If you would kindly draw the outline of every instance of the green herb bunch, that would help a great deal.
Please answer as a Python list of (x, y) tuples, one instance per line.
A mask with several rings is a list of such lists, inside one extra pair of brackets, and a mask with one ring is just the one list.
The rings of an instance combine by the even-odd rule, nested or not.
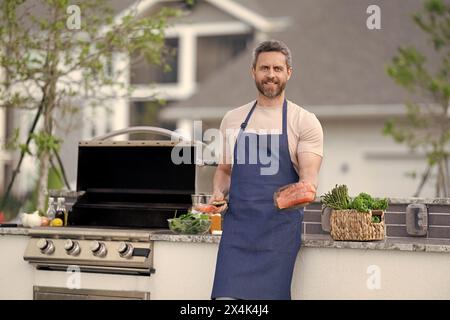
[(371, 210), (386, 210), (388, 206), (388, 202), (387, 199), (384, 199), (372, 198), (369, 194), (365, 193), (361, 193), (351, 201), (350, 209), (354, 209), (360, 212), (368, 212)]
[(332, 190), (321, 197), (321, 200), (324, 205), (333, 209), (337, 210), (341, 210), (350, 209), (351, 199), (348, 194), (348, 187), (345, 185), (336, 185)]
[(336, 185), (332, 190), (321, 197), (321, 202), (327, 207), (337, 210), (355, 209), (359, 212), (368, 212), (372, 210), (386, 210), (388, 206), (388, 201), (386, 198), (382, 199), (376, 198), (372, 198), (369, 194), (365, 193), (361, 193), (356, 197), (352, 199), (348, 194), (348, 187), (345, 185)]

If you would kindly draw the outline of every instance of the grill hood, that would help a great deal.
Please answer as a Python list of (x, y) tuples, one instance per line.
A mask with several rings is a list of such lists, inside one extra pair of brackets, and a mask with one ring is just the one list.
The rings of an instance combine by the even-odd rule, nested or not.
[(191, 194), (203, 192), (207, 193), (211, 192), (214, 167), (210, 166), (204, 166), (201, 161), (196, 161), (196, 146), (190, 143), (165, 141), (90, 141), (79, 143), (77, 178), (77, 191), (83, 191), (83, 195), (78, 198), (69, 213), (68, 224), (72, 226), (101, 226), (125, 228), (168, 228), (167, 219), (187, 212), (191, 204)]

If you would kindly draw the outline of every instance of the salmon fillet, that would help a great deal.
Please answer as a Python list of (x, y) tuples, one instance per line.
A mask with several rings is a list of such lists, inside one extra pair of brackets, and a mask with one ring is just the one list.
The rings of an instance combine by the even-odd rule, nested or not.
[(281, 188), (274, 194), (274, 199), (275, 205), (278, 209), (282, 209), (291, 208), (299, 206), (312, 202), (315, 198), (316, 190), (314, 186), (310, 182), (302, 181), (297, 183), (291, 184)]
[(216, 213), (220, 213), (220, 208), (217, 206), (210, 204), (199, 204), (195, 206), (194, 205), (193, 209), (200, 212), (207, 214)]

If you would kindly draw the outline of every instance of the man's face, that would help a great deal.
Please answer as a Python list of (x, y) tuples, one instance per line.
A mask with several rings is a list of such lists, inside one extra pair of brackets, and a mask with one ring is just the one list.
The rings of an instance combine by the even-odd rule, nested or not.
[(253, 76), (257, 88), (261, 94), (268, 98), (275, 98), (281, 95), (285, 88), (286, 84), (290, 77), (293, 69), (288, 69), (285, 56), (280, 52), (261, 52), (258, 57), (255, 68), (252, 69)]

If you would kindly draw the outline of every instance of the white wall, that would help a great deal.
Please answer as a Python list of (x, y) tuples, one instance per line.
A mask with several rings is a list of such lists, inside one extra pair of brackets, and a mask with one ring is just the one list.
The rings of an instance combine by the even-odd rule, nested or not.
[[(320, 119), (324, 133), (324, 158), (321, 169), (318, 196), (330, 190), (337, 184), (345, 184), (349, 187), (350, 195), (354, 196), (361, 192), (367, 192), (375, 196), (390, 197), (409, 197), (414, 194), (419, 183), (418, 177), (414, 180), (405, 176), (406, 172), (415, 170), (419, 176), (426, 169), (426, 163), (424, 159), (410, 154), (405, 146), (395, 143), (392, 138), (382, 135), (384, 120), (354, 119)], [(434, 197), (434, 189), (432, 184), (427, 184), (420, 196), (429, 197)], [(341, 171), (344, 166), (349, 167), (347, 172)]]
[[(296, 262), (292, 284), (292, 299), (450, 299), (450, 275), (447, 270), (450, 263), (450, 253), (432, 253), (389, 250), (369, 250), (302, 247)], [(152, 289), (152, 299), (209, 299), (213, 283), (215, 266), (218, 245), (205, 243), (184, 243), (157, 241), (155, 245), (155, 266), (156, 272)], [(370, 268), (368, 273), (368, 266), (375, 266), (379, 272), (379, 288), (376, 288), (377, 282), (376, 275)], [(371, 289), (367, 286), (368, 281)]]
[(293, 298), (298, 299), (446, 299), (450, 299), (450, 276), (448, 269), (450, 262), (450, 253), (433, 253), (387, 250), (369, 250), (322, 248), (307, 248), (303, 247), (296, 263), (292, 285)]
[(186, 243), (176, 242), (156, 241), (154, 253), (156, 271), (152, 299), (210, 299), (215, 267), (218, 245), (206, 243)]
[[(297, 258), (292, 284), (292, 299), (450, 299), (450, 275), (448, 271), (450, 260), (450, 253), (432, 253), (391, 250), (368, 250), (302, 247)], [(127, 276), (85, 273), (81, 274), (80, 282), (81, 288), (116, 290), (134, 290), (150, 292), (151, 299), (166, 300), (190, 299), (209, 300), (213, 282), (218, 245), (209, 243), (192, 243), (156, 241), (154, 249), (154, 266), (156, 273), (148, 277)], [(49, 271), (37, 271), (27, 262), (22, 259), (28, 240), (26, 236), (0, 236), (0, 299), (32, 299), (32, 285), (65, 287), (72, 273)]]
[(9, 299), (7, 300), (18, 299), (32, 299), (33, 293), (32, 285), (34, 280), (34, 271), (33, 267), (23, 260), (23, 255), (28, 242), (29, 238), (25, 236), (11, 235), (0, 235), (0, 300)]

